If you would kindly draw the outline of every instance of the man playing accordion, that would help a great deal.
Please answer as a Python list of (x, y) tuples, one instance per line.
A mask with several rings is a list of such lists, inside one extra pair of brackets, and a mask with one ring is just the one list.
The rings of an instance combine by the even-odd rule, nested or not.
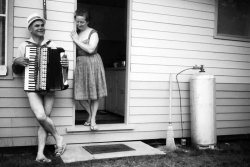
[[(54, 91), (36, 92), (35, 90), (26, 92), (30, 105), (31, 109), (33, 112), (40, 125), (38, 132), (38, 150), (36, 158), (36, 161), (41, 162), (51, 162), (51, 160), (47, 158), (44, 154), (44, 149), (47, 137), (49, 132), (54, 138), (56, 144), (55, 146), (56, 150), (55, 151), (57, 157), (63, 154), (66, 148), (66, 144), (63, 143), (63, 138), (57, 131), (53, 122), (50, 117), (52, 110), (54, 102), (55, 95)], [(27, 19), (28, 26), (27, 26), (31, 36), (29, 40), (24, 42), (20, 44), (17, 54), (13, 62), (13, 71), (17, 73), (25, 67), (29, 65), (29, 59), (25, 57), (25, 49), (27, 45), (42, 46), (56, 48), (55, 42), (45, 39), (44, 35), (45, 33), (45, 25), (46, 21), (42, 17), (35, 13), (31, 15)], [(63, 68), (68, 69), (68, 60), (66, 56), (62, 58), (60, 63)]]

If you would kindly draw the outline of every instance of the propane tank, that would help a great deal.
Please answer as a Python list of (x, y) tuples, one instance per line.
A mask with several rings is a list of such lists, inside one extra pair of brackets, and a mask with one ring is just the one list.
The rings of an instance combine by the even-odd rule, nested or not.
[(206, 74), (203, 70), (198, 73), (199, 74), (195, 74), (191, 77), (190, 84), (190, 101), (191, 123), (191, 143), (199, 147), (211, 147), (213, 148), (217, 142), (216, 131), (216, 117), (215, 106), (216, 108), (215, 101), (216, 101), (215, 94), (215, 77), (212, 75)]

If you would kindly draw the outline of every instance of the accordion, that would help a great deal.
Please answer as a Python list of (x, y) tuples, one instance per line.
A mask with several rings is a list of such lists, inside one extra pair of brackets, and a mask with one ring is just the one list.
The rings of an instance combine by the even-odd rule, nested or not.
[(68, 88), (67, 78), (68, 76), (68, 69), (62, 67), (60, 61), (63, 56), (67, 56), (63, 54), (65, 52), (63, 48), (38, 47), (34, 46), (30, 46), (28, 45), (25, 49), (25, 57), (29, 59), (29, 65), (25, 67), (24, 80), (24, 90), (27, 91), (35, 92), (50, 91), (55, 91), (64, 90)]

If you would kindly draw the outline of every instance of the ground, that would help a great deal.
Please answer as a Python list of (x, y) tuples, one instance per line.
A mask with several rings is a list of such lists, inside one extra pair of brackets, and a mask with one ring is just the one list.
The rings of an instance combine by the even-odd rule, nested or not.
[(55, 167), (78, 167), (82, 166), (87, 167), (184, 167), (229, 167), (250, 167), (250, 142), (249, 137), (244, 139), (230, 140), (223, 139), (218, 141), (216, 148), (212, 150), (209, 149), (199, 150), (189, 144), (188, 142), (186, 146), (180, 146), (177, 138), (176, 142), (177, 150), (173, 151), (168, 151), (165, 146), (165, 140), (156, 140), (144, 141), (144, 142), (167, 153), (165, 155), (145, 156), (133, 157), (129, 157), (114, 159), (99, 160), (95, 160), (84, 162), (79, 162), (67, 164), (64, 164), (60, 158), (54, 157), (53, 153), (54, 149), (53, 146), (47, 146), (45, 152), (48, 157), (52, 159), (52, 163), (48, 164), (40, 164), (34, 161), (37, 148), (33, 146), (34, 147), (25, 147), (3, 148), (0, 149), (0, 167), (34, 167), (38, 166)]

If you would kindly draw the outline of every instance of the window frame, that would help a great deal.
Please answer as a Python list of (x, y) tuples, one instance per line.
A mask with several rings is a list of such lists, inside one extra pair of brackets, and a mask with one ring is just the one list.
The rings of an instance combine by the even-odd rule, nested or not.
[[(14, 49), (13, 47), (14, 43), (14, 7), (14, 0), (6, 0), (7, 9), (6, 10), (6, 24), (5, 44), (6, 42), (5, 49), (5, 64), (1, 66), (8, 68), (7, 69), (7, 74), (5, 75), (0, 75), (0, 80), (3, 79), (13, 79), (12, 66), (13, 57)], [(0, 73), (3, 72), (3, 71), (0, 71)], [(0, 69), (1, 70), (1, 67)]]
[(224, 34), (218, 34), (218, 17), (219, 11), (218, 13), (219, 7), (219, 0), (215, 0), (215, 21), (214, 34), (214, 38), (217, 39), (229, 40), (238, 41), (243, 41), (245, 42), (250, 41), (250, 38), (245, 38), (241, 36), (234, 35)]

